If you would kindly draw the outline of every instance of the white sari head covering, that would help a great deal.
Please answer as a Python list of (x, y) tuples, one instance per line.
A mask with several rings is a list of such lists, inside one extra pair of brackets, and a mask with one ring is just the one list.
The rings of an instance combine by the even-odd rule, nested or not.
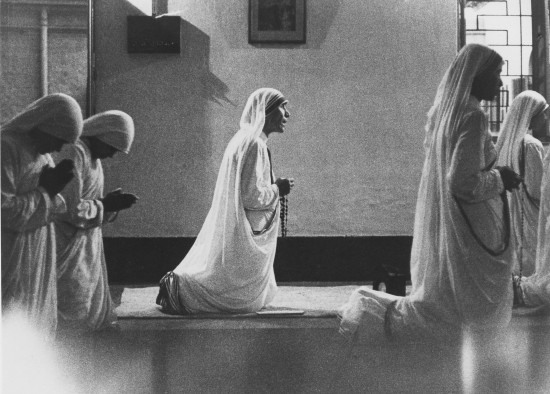
[(260, 88), (251, 94), (248, 99), (242, 114), (240, 122), (240, 129), (238, 133), (242, 133), (246, 130), (245, 134), (252, 134), (253, 138), (257, 138), (260, 134), (262, 132), (266, 116), (270, 114), (276, 107), (286, 101), (282, 93), (275, 89), (269, 88)]
[(259, 138), (264, 126), (266, 107), (273, 98), (277, 100), (283, 95), (276, 90), (269, 88), (261, 88), (252, 93), (248, 98), (241, 117), (239, 130), (228, 143), (219, 170), (211, 207), (202, 227), (193, 246), (179, 266), (173, 271), (181, 280), (180, 289), (209, 309), (238, 312), (247, 312), (258, 310), (273, 299), (277, 289), (273, 269), (273, 264), (277, 241), (279, 222), (279, 206), (269, 229), (260, 235), (254, 235), (245, 213), (241, 192), (241, 177), (243, 165), (252, 142)]
[(531, 119), (548, 108), (548, 104), (543, 96), (535, 91), (527, 90), (519, 94), (513, 101), (507, 114), (500, 132), (496, 147), (499, 155), (497, 164), (500, 166), (510, 166), (515, 172), (520, 173), (520, 167), (519, 163), (520, 151), (524, 138), (530, 126)]
[[(273, 111), (275, 102), (279, 104), (285, 101), (282, 93), (275, 89), (271, 88), (260, 88), (250, 95), (246, 103), (241, 117), (239, 130), (230, 142), (228, 148), (232, 146), (237, 149), (239, 161), (239, 170), (238, 177), (242, 168), (242, 160), (244, 155), (247, 151), (251, 141), (259, 137), (263, 130), (267, 113)], [(218, 183), (220, 178), (218, 175)]]
[(272, 112), (273, 114), (274, 110), (282, 104), (287, 102), (287, 101), (284, 96), (280, 92), (276, 91), (273, 90), (275, 89), (269, 89), (272, 90), (272, 91), (266, 103), (265, 113), (268, 117)]
[(117, 110), (110, 110), (95, 115), (85, 120), (84, 123), (82, 136), (87, 137), (94, 137), (122, 152), (128, 153), (131, 147), (134, 137), (134, 123), (132, 118), (124, 112)]
[(65, 94), (59, 93), (49, 95), (37, 100), (31, 104), (19, 114), (2, 126), (3, 131), (12, 130), (17, 130), (24, 132), (37, 128), (43, 132), (70, 143), (76, 142), (82, 131), (83, 122), (81, 110), (79, 104), (71, 97)]
[(458, 123), (462, 118), (466, 104), (470, 97), (473, 82), (475, 77), (491, 68), (501, 64), (503, 59), (497, 52), (486, 46), (478, 44), (469, 44), (463, 47), (447, 70), (438, 88), (434, 102), (428, 114), (428, 120), (426, 126), (426, 147), (433, 142), (433, 137), (439, 133), (445, 134), (446, 138), (452, 138), (458, 129)]

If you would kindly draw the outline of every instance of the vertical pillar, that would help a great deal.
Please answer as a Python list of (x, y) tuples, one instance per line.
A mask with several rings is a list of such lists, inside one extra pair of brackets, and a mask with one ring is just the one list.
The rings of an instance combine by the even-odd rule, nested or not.
[[(532, 56), (531, 54), (533, 80), (532, 89), (538, 92), (545, 97), (547, 101), (550, 100), (549, 94), (550, 92), (550, 79), (548, 63), (549, 43), (550, 39), (549, 32), (549, 2), (546, 0), (531, 0), (532, 28)], [(547, 135), (549, 135), (550, 125), (548, 121), (546, 125)]]
[(465, 4), (466, 0), (458, 0), (457, 3), (458, 22), (457, 43), (457, 50), (459, 50), (466, 45), (466, 25), (464, 12)]
[(543, 1), (542, 9), (544, 21), (544, 28), (545, 46), (544, 50), (546, 55), (544, 60), (545, 74), (545, 85), (546, 89), (544, 95), (547, 100), (550, 100), (550, 97), (547, 96), (550, 91), (550, 71), (548, 55), (550, 52), (550, 1)]
[(48, 13), (46, 7), (42, 7), (41, 12), (41, 18), (40, 27), (41, 31), (40, 35), (41, 39), (41, 44), (40, 48), (41, 56), (41, 95), (45, 97), (48, 93)]
[(88, 13), (87, 50), (87, 78), (86, 101), (86, 117), (92, 116), (95, 112), (95, 62), (94, 33), (95, 32), (94, 25), (94, 0), (89, 0), (88, 7)]
[(532, 63), (533, 86), (533, 90), (537, 91), (548, 99), (546, 85), (547, 80), (546, 76), (547, 66), (546, 68), (547, 56), (547, 29), (546, 22), (547, 16), (545, 13), (546, 6), (544, 1), (538, 0), (531, 0), (532, 18), (532, 55), (531, 59)]

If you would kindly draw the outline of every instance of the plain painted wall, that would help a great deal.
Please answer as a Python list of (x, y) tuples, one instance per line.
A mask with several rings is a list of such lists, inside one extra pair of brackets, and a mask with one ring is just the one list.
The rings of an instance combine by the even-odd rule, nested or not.
[(412, 235), (417, 190), (423, 159), (424, 122), (442, 75), (456, 54), (456, 3), (448, 0), (308, 0), (307, 5), (307, 43), (302, 45), (252, 45), (248, 43), (248, 0), (178, 0), (167, 2), (167, 12), (181, 12), (181, 54), (128, 54), (126, 48), (126, 16), (142, 14), (128, 1), (95, 1), (96, 112), (111, 109), (127, 111), (136, 123), (136, 138), (131, 152), (104, 162), (107, 189), (118, 187), (137, 193), (141, 199), (133, 209), (120, 214), (116, 222), (104, 228), (105, 236), (136, 237), (196, 236), (209, 209), (218, 168), (226, 144), (237, 130), (241, 112), (248, 96), (257, 88), (266, 86), (280, 89), (290, 101), (291, 119), (284, 134), (269, 137), (276, 176), (293, 176), (297, 184), (289, 198), (289, 236), (380, 235)]

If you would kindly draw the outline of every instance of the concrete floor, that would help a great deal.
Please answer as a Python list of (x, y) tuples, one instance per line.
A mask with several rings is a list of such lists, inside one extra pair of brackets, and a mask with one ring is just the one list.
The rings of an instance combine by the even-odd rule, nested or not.
[(120, 331), (79, 336), (63, 334), (51, 345), (16, 332), (15, 341), (6, 342), (9, 333), (3, 332), (3, 393), (247, 393), (550, 393), (550, 316), (515, 316), (508, 330), (502, 335), (483, 338), (467, 338), (459, 345), (426, 343), (406, 344), (389, 342), (374, 331), (365, 330), (352, 344), (338, 334), (337, 318), (273, 317), (268, 318), (196, 319), (120, 319)]
[[(364, 338), (350, 346), (337, 332), (338, 322), (332, 318), (279, 318), (269, 318), (218, 320), (120, 320), (121, 331), (80, 337), (65, 336), (55, 343), (55, 362), (65, 388), (51, 392), (90, 393), (402, 393), (550, 393), (550, 317), (515, 317), (509, 330), (503, 337), (469, 340), (459, 347), (443, 347), (432, 344), (392, 344), (380, 338)], [(23, 391), (38, 375), (30, 373), (27, 381), (21, 381), (3, 392), (50, 392), (46, 390)]]

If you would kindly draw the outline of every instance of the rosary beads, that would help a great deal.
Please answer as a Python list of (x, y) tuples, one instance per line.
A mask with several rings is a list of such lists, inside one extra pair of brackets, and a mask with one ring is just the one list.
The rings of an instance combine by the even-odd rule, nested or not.
[(281, 237), (286, 237), (287, 235), (287, 228), (288, 206), (288, 201), (286, 196), (282, 196), (281, 198), (280, 196), (280, 202), (281, 210), (280, 208), (281, 228)]

